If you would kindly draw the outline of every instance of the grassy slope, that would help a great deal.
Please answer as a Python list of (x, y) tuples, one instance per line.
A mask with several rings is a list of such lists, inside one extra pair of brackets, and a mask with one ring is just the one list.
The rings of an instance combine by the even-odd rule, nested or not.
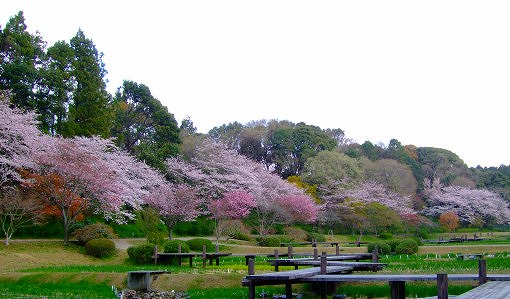
[[(238, 292), (241, 280), (246, 274), (246, 268), (243, 257), (233, 257), (224, 259), (219, 267), (208, 265), (207, 269), (202, 269), (200, 261), (196, 261), (196, 267), (192, 268), (185, 266), (181, 268), (166, 266), (136, 266), (129, 264), (125, 250), (120, 250), (116, 256), (106, 259), (98, 259), (85, 255), (82, 248), (74, 245), (65, 246), (59, 241), (52, 241), (30, 242), (13, 242), (9, 247), (0, 246), (0, 294), (15, 285), (19, 286), (17, 292), (27, 291), (31, 287), (37, 287), (49, 289), (55, 288), (63, 292), (78, 291), (85, 289), (95, 289), (91, 286), (96, 286), (98, 290), (96, 294), (89, 297), (100, 297), (103, 291), (109, 292), (110, 285), (115, 285), (121, 288), (125, 286), (126, 272), (144, 268), (154, 268), (171, 270), (172, 274), (162, 276), (153, 284), (157, 288), (167, 290), (188, 290), (197, 298), (201, 298), (199, 294), (203, 289), (214, 288), (220, 293), (233, 288)], [(391, 257), (382, 257), (380, 261), (392, 264), (385, 272), (435, 272), (443, 270), (452, 273), (462, 268), (462, 272), (469, 272), (476, 273), (476, 263), (471, 261), (464, 263), (445, 257), (436, 258), (433, 254), (462, 253), (491, 253), (508, 251), (509, 246), (501, 244), (491, 245), (476, 245), (459, 246), (422, 246), (419, 253), (430, 255), (426, 260), (409, 260)], [(273, 253), (275, 248), (263, 248), (240, 242), (236, 245), (232, 245), (225, 249), (236, 254), (251, 253)], [(510, 264), (495, 259), (488, 261), (489, 272), (509, 272)], [(257, 272), (270, 271), (271, 267), (262, 259), (258, 259), (256, 268)], [(342, 247), (342, 253), (362, 252), (366, 251), (366, 247)], [(295, 247), (294, 252), (312, 252), (311, 247)], [(319, 251), (335, 252), (335, 247), (320, 247)], [(419, 268), (424, 264), (440, 265), (432, 268)], [(498, 263), (497, 269), (491, 270), (491, 264)], [(330, 241), (346, 241), (339, 238), (331, 238)], [(287, 248), (277, 248), (282, 252), (286, 252)], [(218, 298), (230, 298), (226, 296), (218, 295)]]

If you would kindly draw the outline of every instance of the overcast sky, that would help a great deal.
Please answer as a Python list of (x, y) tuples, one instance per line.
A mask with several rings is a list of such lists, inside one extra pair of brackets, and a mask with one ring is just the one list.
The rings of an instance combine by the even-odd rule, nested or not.
[(213, 127), (235, 121), (245, 123), (251, 120), (274, 119), (302, 122), (326, 128), (340, 128), (351, 138), (360, 143), (366, 141), (387, 143), (394, 137), (405, 145), (440, 147), (453, 151), (470, 166), (489, 166), (510, 165), (510, 152), (509, 1), (500, 0), (480, 1), (459, 0), (397, 1), (277, 1), (206, 0), (202, 1), (44, 1), (0, 0), (0, 23), (3, 28), (10, 17), (22, 9), (30, 32), (38, 31), (50, 46), (57, 40), (69, 41), (80, 27), (103, 54), (109, 79), (108, 89), (112, 94), (126, 79), (147, 85), (151, 91), (175, 116), (178, 122), (189, 115), (199, 131), (205, 133)]

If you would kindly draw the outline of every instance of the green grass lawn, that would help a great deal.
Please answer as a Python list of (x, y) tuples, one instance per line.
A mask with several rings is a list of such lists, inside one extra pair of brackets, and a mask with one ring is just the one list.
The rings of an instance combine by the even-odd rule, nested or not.
[[(180, 267), (173, 265), (133, 265), (127, 258), (125, 251), (119, 251), (114, 257), (99, 259), (87, 256), (81, 247), (74, 245), (63, 246), (62, 242), (49, 241), (47, 242), (16, 242), (9, 246), (0, 246), (0, 298), (39, 298), (44, 295), (50, 298), (115, 298), (112, 286), (122, 289), (126, 283), (126, 272), (137, 270), (165, 269), (172, 274), (163, 275), (154, 282), (154, 287), (163, 290), (185, 291), (193, 298), (247, 298), (247, 288), (240, 286), (242, 278), (248, 273), (244, 257), (223, 257), (219, 266), (207, 264), (206, 269), (202, 268), (202, 262), (198, 257), (191, 269), (186, 262)], [(389, 263), (382, 273), (477, 273), (477, 260), (457, 260), (456, 252), (470, 251), (485, 252), (486, 248), (492, 248), (501, 244), (457, 244), (463, 247), (446, 247), (450, 253), (438, 254), (403, 255), (399, 256), (386, 255), (380, 256), (380, 262)], [(338, 293), (344, 293), (354, 298), (371, 298), (388, 297), (389, 287), (386, 283), (372, 284), (357, 284), (349, 283), (339, 285)], [(510, 273), (510, 258), (506, 251), (501, 251), (487, 258), (488, 273)], [(410, 296), (432, 296), (438, 290), (434, 283), (408, 283), (406, 289)], [(256, 257), (256, 272), (259, 273), (273, 270), (265, 257)], [(450, 294), (459, 294), (472, 288), (472, 284), (460, 283), (452, 283), (449, 290)], [(270, 294), (285, 294), (284, 286), (265, 287), (259, 286), (257, 292), (266, 292)], [(315, 298), (309, 285), (294, 285), (293, 291), (306, 294), (306, 298)], [(366, 251), (365, 247), (354, 249), (360, 252)], [(281, 270), (292, 269), (294, 267), (282, 267)], [(510, 248), (510, 246), (503, 244), (502, 248)], [(239, 252), (242, 249), (231, 247)], [(284, 252), (286, 248), (278, 248)]]

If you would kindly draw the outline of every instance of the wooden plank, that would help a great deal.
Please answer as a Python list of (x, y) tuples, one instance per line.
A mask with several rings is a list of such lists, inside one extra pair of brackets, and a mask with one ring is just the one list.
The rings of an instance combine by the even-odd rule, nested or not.
[[(378, 274), (358, 275), (360, 274), (340, 275), (332, 274), (330, 275), (316, 275), (308, 277), (303, 278), (299, 281), (304, 282), (319, 282), (323, 281), (334, 282), (354, 282), (389, 281), (437, 281), (437, 274)], [(448, 275), (449, 281), (478, 281), (478, 275), (474, 274), (452, 274)], [(510, 275), (506, 275), (506, 278), (510, 278)], [(490, 281), (490, 276), (488, 276), (488, 277)]]
[(504, 281), (495, 281), (489, 282), (484, 284), (456, 297), (458, 299), (499, 299), (510, 298), (510, 282)]
[[(309, 268), (297, 270), (293, 270), (281, 272), (273, 272), (253, 275), (249, 275), (245, 277), (248, 280), (262, 281), (267, 280), (283, 280), (281, 281), (293, 280), (313, 276), (320, 273), (320, 268), (316, 267), (312, 268)], [(352, 267), (328, 266), (326, 269), (326, 273), (339, 273), (352, 271)]]

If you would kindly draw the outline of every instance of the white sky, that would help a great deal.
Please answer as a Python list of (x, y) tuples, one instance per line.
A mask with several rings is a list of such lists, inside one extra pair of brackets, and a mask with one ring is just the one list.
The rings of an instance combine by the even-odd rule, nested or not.
[(274, 119), (302, 122), (326, 128), (342, 128), (348, 137), (362, 144), (365, 140), (387, 144), (392, 137), (404, 144), (445, 148), (457, 154), (470, 166), (489, 166), (510, 165), (510, 97), (509, 1), (501, 0), (481, 1), (458, 0), (398, 1), (277, 1), (206, 0), (200, 1), (44, 1), (0, 0), (0, 23), (3, 28), (10, 17), (23, 9), (29, 32), (39, 31), (50, 46), (57, 40), (70, 40), (80, 27), (104, 55), (111, 94), (127, 79), (148, 85), (151, 91), (175, 116), (178, 122), (189, 115), (200, 132), (206, 132), (213, 127), (235, 121), (245, 123), (251, 120)]

